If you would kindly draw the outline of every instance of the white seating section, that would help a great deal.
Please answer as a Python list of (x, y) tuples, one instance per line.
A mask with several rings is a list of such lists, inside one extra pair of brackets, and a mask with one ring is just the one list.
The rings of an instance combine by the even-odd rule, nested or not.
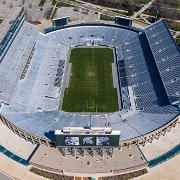
[(35, 41), (36, 37), (38, 34), (39, 30), (35, 27), (29, 23), (25, 22), (19, 31), (16, 37), (10, 47), (8, 51), (0, 64), (0, 99), (8, 103), (13, 94), (15, 88), (21, 75), (25, 65), (33, 48)]

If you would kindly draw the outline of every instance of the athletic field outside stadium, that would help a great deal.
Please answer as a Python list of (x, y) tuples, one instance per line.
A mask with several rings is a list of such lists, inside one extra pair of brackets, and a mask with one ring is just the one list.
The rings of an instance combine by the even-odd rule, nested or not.
[(63, 101), (62, 110), (69, 112), (114, 112), (118, 110), (118, 100), (117, 89), (113, 87), (112, 64), (114, 62), (113, 57), (113, 49), (107, 48), (76, 48), (71, 50), (70, 63), (72, 63), (71, 67), (70, 78), (68, 88), (65, 89)]

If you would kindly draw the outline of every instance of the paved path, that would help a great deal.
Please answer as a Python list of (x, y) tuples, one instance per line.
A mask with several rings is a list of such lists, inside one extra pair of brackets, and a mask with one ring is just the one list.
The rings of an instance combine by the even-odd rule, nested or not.
[(45, 178), (37, 175), (29, 171), (29, 167), (28, 167), (16, 162), (13, 160), (5, 156), (4, 154), (0, 153), (0, 180), (11, 180), (11, 178), (2, 173), (3, 172), (4, 172), (8, 175), (12, 177), (14, 178), (12, 179), (24, 180), (45, 180)]
[(180, 156), (178, 155), (173, 158), (163, 163), (152, 168), (148, 168), (148, 173), (144, 175), (133, 179), (134, 180), (179, 180), (180, 178), (180, 165), (179, 167), (180, 161)]
[(0, 180), (11, 180), (13, 179), (0, 172)]

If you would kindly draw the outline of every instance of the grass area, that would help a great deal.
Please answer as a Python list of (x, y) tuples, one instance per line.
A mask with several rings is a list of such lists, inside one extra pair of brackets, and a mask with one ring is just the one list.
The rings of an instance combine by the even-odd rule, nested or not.
[(142, 170), (137, 170), (137, 171), (124, 174), (114, 176), (108, 177), (102, 177), (102, 180), (126, 180), (133, 179), (133, 178), (141, 176), (148, 173), (149, 172), (145, 169), (140, 169)]
[(100, 20), (113, 21), (116, 19), (113, 17), (102, 14), (100, 16)]
[(161, 5), (163, 5), (167, 6), (167, 5), (171, 7), (180, 9), (180, 1), (178, 0), (160, 0)]
[(51, 6), (52, 6), (56, 5), (57, 1), (56, 0), (52, 0), (52, 2)]
[(124, 13), (124, 11), (114, 10), (115, 9), (111, 10), (111, 11), (116, 13), (117, 15), (122, 16), (126, 16), (127, 14), (126, 10)]
[(142, 4), (146, 4), (150, 2), (150, 0), (134, 0), (135, 3)]
[(179, 47), (180, 47), (180, 37), (176, 39), (176, 42)]
[(70, 63), (72, 63), (70, 78), (69, 87), (65, 89), (64, 97), (63, 101), (62, 110), (70, 112), (113, 112), (118, 110), (118, 102), (117, 89), (113, 87), (112, 67), (113, 59), (113, 50), (109, 48), (76, 48), (71, 50), (71, 56)]
[(148, 24), (144, 19), (140, 18), (137, 18), (133, 21), (135, 22), (136, 21), (146, 24)]
[(61, 180), (72, 180), (75, 179), (71, 176), (66, 176), (58, 174), (51, 172), (45, 171), (40, 169), (34, 168), (36, 167), (31, 167), (30, 170), (30, 172), (37, 174), (37, 175), (42, 176), (48, 179)]
[(178, 23), (175, 29), (176, 31), (180, 31), (180, 23)]
[(66, 3), (62, 2), (58, 2), (56, 6), (56, 7), (60, 8), (61, 7), (76, 7), (76, 6)]
[(40, 7), (44, 5), (46, 0), (41, 0), (39, 4), (39, 8)]

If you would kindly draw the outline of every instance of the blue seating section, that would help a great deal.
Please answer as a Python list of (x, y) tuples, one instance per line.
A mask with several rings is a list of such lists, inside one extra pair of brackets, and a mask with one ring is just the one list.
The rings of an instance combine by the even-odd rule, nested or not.
[(162, 81), (168, 97), (170, 102), (170, 103), (174, 104), (179, 103), (180, 97), (180, 76), (179, 78), (180, 70), (180, 51), (173, 38), (164, 20), (162, 20), (146, 28), (145, 31), (149, 44), (153, 54), (154, 59), (156, 64)]
[(152, 106), (165, 106), (169, 104), (169, 103), (164, 86), (162, 82), (156, 65), (154, 61), (153, 55), (149, 46), (149, 43), (147, 39), (145, 34), (142, 34), (137, 37), (134, 37), (125, 41), (122, 46), (121, 48), (121, 52), (123, 57), (123, 61), (119, 61), (118, 63), (120, 79), (123, 83), (126, 79), (128, 83), (124, 83), (122, 84), (128, 86), (133, 86), (134, 93), (136, 105), (137, 110), (144, 110), (151, 107)]

